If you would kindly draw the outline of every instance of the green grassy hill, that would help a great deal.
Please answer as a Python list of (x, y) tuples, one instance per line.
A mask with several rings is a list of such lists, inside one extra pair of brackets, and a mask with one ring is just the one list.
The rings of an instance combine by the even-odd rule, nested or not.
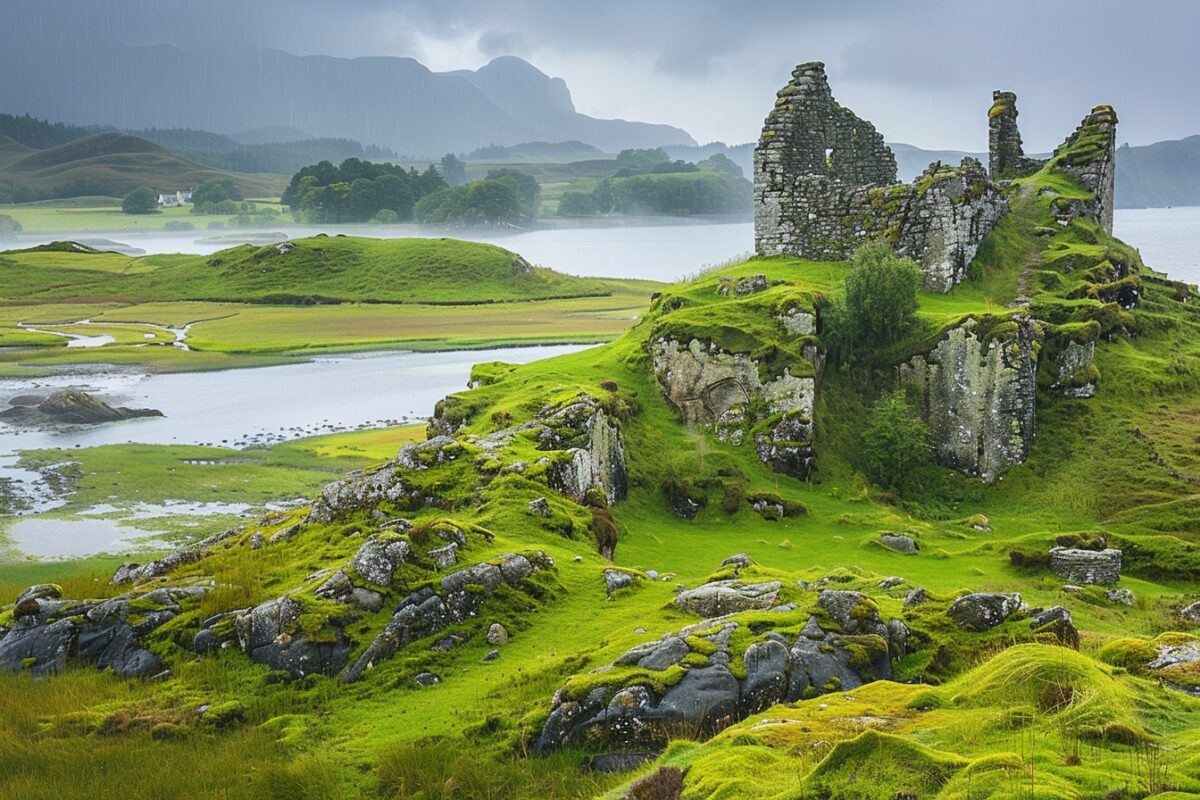
[(0, 253), (0, 275), (6, 276), (4, 295), (11, 299), (45, 300), (50, 298), (135, 299), (142, 302), (180, 300), (294, 304), (353, 302), (471, 304), (606, 295), (608, 290), (602, 281), (574, 277), (531, 265), (518, 255), (497, 246), (452, 239), (376, 239), (323, 235), (279, 244), (234, 247), (209, 256), (155, 256), (132, 258), (110, 253), (80, 252), (75, 244), (61, 243), (31, 250)]
[(277, 197), (286, 186), (287, 177), (279, 175), (249, 175), (222, 171), (190, 161), (136, 136), (114, 132), (102, 132), (42, 150), (30, 150), (8, 140), (0, 143), (0, 182), (24, 187), (36, 195), (47, 197), (66, 197), (86, 195), (122, 196), (141, 186), (147, 186), (158, 192), (194, 187), (211, 179), (232, 180), (245, 197)]
[[(1062, 206), (1087, 194), (1053, 163), (1010, 187), (1011, 211), (981, 247), (970, 278), (946, 294), (921, 293), (916, 327), (893, 346), (844, 365), (827, 364), (812, 409), (777, 408), (780, 394), (749, 397), (712, 425), (687, 424), (680, 411), (770, 381), (781, 393), (818, 374), (827, 331), (803, 318), (839, 296), (848, 264), (760, 258), (661, 290), (648, 314), (615, 343), (532, 365), (480, 364), (471, 378), (475, 388), (444, 399), (431, 423), (429, 443), (325, 487), (311, 506), (272, 514), (175, 559), (108, 583), (109, 573), (45, 565), (21, 578), (64, 581), (0, 615), (0, 626), (31, 626), (34, 615), (120, 615), (137, 627), (146, 682), (98, 672), (90, 661), (55, 676), (0, 675), (0, 795), (93, 798), (99, 784), (136, 796), (340, 798), (494, 797), (963, 799), (1200, 797), (1200, 619), (1180, 613), (1200, 595), (1200, 311), (1193, 290), (1141, 265), (1137, 253), (1085, 218), (1059, 222)], [(862, 473), (868, 407), (898, 384), (898, 365), (929, 351), (969, 320), (998, 358), (1016, 357), (1009, 337), (1035, 319), (1037, 434), (1026, 460), (991, 484), (935, 467), (919, 493), (901, 497), (872, 485)], [(1077, 585), (1049, 571), (1052, 545), (1123, 550), (1123, 571), (1116, 586)], [(669, 341), (721, 360), (730, 375), (697, 394), (663, 362)], [(1091, 398), (1058, 391), (1055, 353), (1083, 341), (1095, 346)], [(777, 435), (785, 422), (811, 427), (815, 468), (807, 481), (780, 471), (776, 451), (804, 443)], [(251, 269), (287, 256), (239, 248), (207, 270)], [(1003, 594), (998, 618), (961, 617), (966, 593)], [(623, 774), (588, 769), (592, 758), (621, 751), (651, 760)], [(130, 282), (185, 275), (205, 262), (154, 265)], [(106, 612), (50, 599), (122, 595)], [(172, 479), (178, 492), (211, 490), (181, 467)], [(50, 656), (29, 655), (26, 672), (55, 671)], [(754, 583), (746, 611), (729, 599)]]

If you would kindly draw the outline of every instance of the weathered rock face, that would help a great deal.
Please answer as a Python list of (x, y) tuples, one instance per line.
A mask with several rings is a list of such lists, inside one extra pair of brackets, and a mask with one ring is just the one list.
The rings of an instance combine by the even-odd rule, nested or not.
[(713, 581), (679, 593), (674, 602), (679, 609), (687, 610), (705, 617), (713, 617), (753, 609), (768, 609), (775, 604), (781, 585), (779, 581), (772, 581), (757, 583), (749, 583), (736, 580)]
[(408, 541), (395, 534), (384, 534), (370, 537), (360, 548), (350, 563), (359, 577), (373, 585), (387, 587), (391, 585), (393, 574), (410, 556), (412, 549)]
[(145, 564), (127, 563), (118, 567), (110, 581), (111, 584), (132, 583), (164, 575), (179, 566), (197, 561), (212, 548), (238, 534), (244, 529), (234, 528), (210, 536), (191, 547), (182, 548)]
[(991, 482), (1006, 468), (1025, 462), (1035, 431), (1037, 324), (1025, 315), (1015, 315), (1009, 323), (999, 323), (981, 339), (972, 318), (950, 331), (927, 356), (917, 356), (899, 368), (901, 380), (916, 388), (922, 399), (922, 415), (930, 431), (931, 444), (940, 463)]
[(1008, 209), (1008, 204), (977, 160), (966, 156), (958, 168), (945, 168), (939, 163), (933, 164), (916, 180), (897, 228), (896, 249), (898, 254), (910, 257), (921, 266), (927, 289), (947, 292), (964, 279), (980, 245)]
[(834, 101), (821, 63), (799, 65), (767, 118), (755, 152), (755, 238), (759, 255), (793, 254), (816, 260), (842, 260), (866, 240), (884, 240), (922, 265), (928, 288), (946, 292), (961, 279), (980, 244), (1008, 207), (977, 161), (967, 158), (959, 168), (945, 168), (937, 163), (911, 186), (897, 185), (895, 157), (874, 127)]
[(1122, 565), (1122, 553), (1120, 549), (1110, 548), (1100, 551), (1061, 547), (1055, 547), (1050, 550), (1049, 568), (1055, 575), (1075, 584), (1113, 585), (1119, 581)]
[(367, 670), (387, 659), (416, 639), (436, 633), (450, 625), (464, 621), (476, 615), (500, 585), (518, 586), (536, 570), (553, 568), (553, 559), (540, 552), (527, 554), (507, 554), (492, 562), (483, 562), (447, 575), (441, 579), (438, 590), (425, 587), (405, 597), (397, 607), (390, 621), (354, 663), (344, 669), (339, 676), (340, 680), (347, 683), (359, 680)]
[(998, 626), (1023, 607), (1020, 594), (974, 593), (960, 597), (953, 602), (948, 611), (949, 616), (961, 627), (969, 631), (982, 632)]
[(1070, 340), (1055, 356), (1054, 363), (1056, 378), (1050, 388), (1067, 397), (1086, 398), (1093, 396), (1095, 392), (1098, 373), (1093, 363), (1095, 351), (1095, 341), (1079, 342)]
[[(582, 419), (568, 423), (566, 428), (574, 433), (574, 439), (583, 439), (579, 446), (571, 447), (566, 451), (569, 459), (556, 463), (550, 473), (551, 487), (572, 498), (580, 499), (593, 487), (603, 488), (610, 504), (625, 498), (628, 488), (628, 478), (624, 440), (619, 425), (589, 398), (561, 411), (551, 419), (556, 421), (569, 420), (583, 412)], [(544, 440), (550, 450), (562, 433), (562, 427), (545, 429), (554, 432)]]
[(1025, 156), (1017, 123), (1016, 93), (998, 90), (993, 92), (993, 103), (988, 113), (989, 123), (989, 173), (993, 180), (1010, 179), (1029, 175), (1039, 170), (1045, 161)]
[[(600, 675), (613, 667), (635, 667), (678, 677), (672, 686), (653, 680), (597, 687), (581, 696), (572, 696), (569, 685), (555, 694), (549, 717), (534, 747), (542, 754), (568, 744), (624, 748), (660, 746), (672, 733), (687, 731), (689, 736), (709, 735), (750, 714), (782, 702), (792, 702), (829, 692), (856, 688), (868, 681), (892, 677), (892, 659), (903, 655), (907, 629), (899, 622), (886, 626), (871, 607), (857, 611), (855, 622), (862, 633), (826, 630), (812, 616), (800, 636), (786, 636), (773, 631), (759, 636), (740, 654), (731, 651), (730, 644), (741, 623), (729, 619), (715, 626), (709, 621), (631, 648), (610, 666), (596, 671)], [(706, 655), (699, 659), (688, 643), (702, 640)], [(735, 658), (741, 660), (740, 680), (730, 666)]]
[(11, 629), (0, 628), (0, 669), (15, 671), (26, 670), (37, 676), (62, 673), (69, 659), (76, 659), (124, 677), (148, 677), (163, 672), (163, 663), (141, 644), (144, 637), (179, 614), (182, 604), (207, 592), (208, 586), (162, 587), (139, 594), (126, 594), (103, 600), (63, 600), (54, 592), (24, 592), (14, 611), (14, 623)]
[[(655, 372), (668, 400), (688, 423), (713, 426), (717, 437), (736, 446), (745, 442), (750, 430), (766, 419), (774, 420), (769, 430), (755, 434), (754, 445), (761, 460), (779, 471), (800, 478), (807, 478), (811, 471), (812, 455), (813, 413), (816, 391), (816, 377), (794, 377), (786, 368), (783, 374), (765, 383), (761, 379), (757, 363), (744, 353), (727, 353), (714, 344), (706, 344), (694, 339), (685, 346), (677, 341), (663, 339), (650, 344)], [(750, 405), (762, 400), (766, 416), (762, 419), (752, 415)]]
[(333, 634), (314, 638), (305, 633), (301, 625), (301, 617), (306, 609), (299, 600), (286, 596), (264, 603), (236, 616), (235, 625), (239, 646), (254, 661), (275, 669), (284, 670), (296, 677), (312, 674), (330, 674), (342, 664), (348, 656), (352, 645), (349, 639), (337, 624), (338, 620), (332, 620), (327, 623)]

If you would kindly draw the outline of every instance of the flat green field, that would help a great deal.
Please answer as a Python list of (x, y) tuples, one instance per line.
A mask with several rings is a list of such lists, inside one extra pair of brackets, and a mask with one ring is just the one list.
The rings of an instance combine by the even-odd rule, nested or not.
[[(209, 232), (217, 236), (229, 223), (230, 215), (191, 214), (190, 207), (166, 208), (157, 213), (142, 215), (132, 215), (121, 212), (121, 198), (94, 198), (96, 202), (104, 205), (84, 205), (61, 201), (0, 206), (0, 213), (11, 217), (20, 223), (25, 233), (110, 233), (124, 231), (162, 231), (168, 223), (189, 223), (197, 233)], [(275, 200), (255, 200), (255, 205), (261, 208), (283, 209)], [(290, 217), (283, 217), (278, 224), (285, 226), (291, 224)]]
[[(140, 364), (163, 371), (215, 369), (276, 363), (318, 352), (391, 348), (430, 350), (482, 348), (509, 344), (588, 343), (612, 340), (641, 316), (658, 284), (647, 281), (582, 279), (528, 266), (511, 252), (490, 245), (431, 239), (379, 240), (321, 237), (296, 241), (294, 250), (282, 253), (274, 246), (241, 246), (210, 256), (156, 256), (133, 258), (114, 253), (76, 252), (67, 245), (0, 254), (0, 374), (20, 374), (20, 368), (83, 363)], [(97, 347), (67, 347), (70, 337), (111, 337), (112, 341)], [(177, 335), (167, 328), (185, 328), (189, 352), (172, 346)]]

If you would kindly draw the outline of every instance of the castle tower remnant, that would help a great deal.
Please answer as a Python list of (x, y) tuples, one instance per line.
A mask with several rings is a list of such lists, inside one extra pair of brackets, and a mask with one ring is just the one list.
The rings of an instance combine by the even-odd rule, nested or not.
[(1025, 156), (1017, 122), (1018, 113), (1015, 92), (996, 90), (993, 94), (993, 103), (988, 112), (989, 128), (989, 175), (992, 180), (1009, 179), (1031, 174), (1041, 168), (1043, 161)]

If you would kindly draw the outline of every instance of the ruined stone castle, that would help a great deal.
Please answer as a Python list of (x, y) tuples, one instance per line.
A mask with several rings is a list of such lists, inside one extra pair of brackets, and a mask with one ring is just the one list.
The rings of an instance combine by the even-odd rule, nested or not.
[[(1017, 124), (1016, 94), (996, 91), (989, 114), (989, 168), (969, 157), (956, 167), (935, 162), (911, 184), (898, 184), (895, 157), (873, 125), (834, 100), (821, 62), (798, 65), (768, 116), (754, 154), (755, 231), (756, 251), (761, 255), (791, 254), (815, 260), (843, 260), (865, 241), (882, 240), (921, 265), (929, 290), (948, 291), (963, 279), (979, 247), (1007, 211), (1006, 181), (1036, 172), (1045, 162), (1025, 156)], [(1060, 198), (1054, 210), (1062, 221), (1081, 216), (1092, 217), (1111, 233), (1116, 115), (1109, 106), (1097, 106), (1057, 152), (1071, 152), (1057, 164), (1096, 196), (1085, 200)]]

